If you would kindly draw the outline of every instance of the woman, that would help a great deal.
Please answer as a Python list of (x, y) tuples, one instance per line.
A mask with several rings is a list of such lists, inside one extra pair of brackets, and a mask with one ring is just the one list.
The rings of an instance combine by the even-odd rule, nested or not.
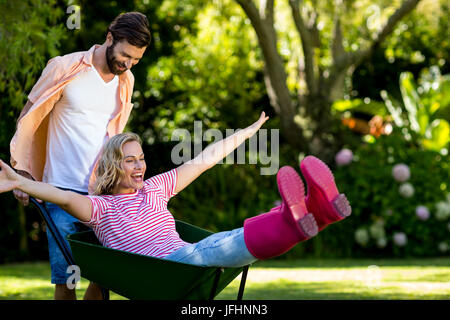
[(200, 175), (228, 155), (247, 139), (253, 136), (268, 119), (263, 112), (258, 120), (250, 126), (226, 138), (207, 147), (195, 158), (174, 169), (144, 180), (146, 165), (140, 139), (135, 133), (125, 133), (114, 136), (107, 143), (96, 171), (97, 175), (95, 195), (85, 196), (69, 191), (64, 191), (47, 184), (30, 180), (20, 176), (0, 159), (0, 192), (18, 189), (40, 199), (57, 204), (78, 219), (91, 227), (102, 244), (107, 247), (194, 265), (209, 266), (237, 267), (252, 263), (259, 259), (266, 259), (283, 254), (298, 243), (308, 239), (331, 223), (338, 221), (350, 215), (351, 209), (344, 195), (339, 195), (331, 171), (318, 158), (306, 157), (300, 165), (308, 185), (308, 194), (306, 198), (302, 181), (294, 169), (287, 166), (281, 168), (277, 175), (277, 181), (283, 204), (265, 213), (245, 220), (244, 227), (214, 234), (195, 244), (190, 244), (183, 241), (176, 232), (174, 218), (167, 208), (168, 201), (191, 183)]

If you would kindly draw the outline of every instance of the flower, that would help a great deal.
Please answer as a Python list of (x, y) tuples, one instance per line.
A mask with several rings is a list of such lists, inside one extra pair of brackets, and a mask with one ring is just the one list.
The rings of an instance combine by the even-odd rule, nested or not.
[(398, 247), (405, 246), (407, 243), (407, 237), (405, 233), (401, 232), (396, 232), (398, 233), (394, 233), (393, 240), (394, 238), (394, 242)]
[(369, 234), (367, 230), (362, 228), (358, 229), (357, 229), (355, 233), (355, 238), (356, 242), (362, 246), (368, 245), (367, 244), (369, 240)]
[(413, 196), (414, 194), (414, 187), (409, 183), (402, 183), (404, 184), (400, 185), (399, 190), (400, 195), (405, 198), (409, 198)]
[(435, 212), (436, 218), (437, 220), (442, 221), (446, 220), (449, 216), (450, 218), (450, 204), (446, 202), (442, 201), (441, 201), (437, 203), (436, 204), (436, 214)]
[(441, 242), (440, 244), (439, 242), (438, 248), (440, 252), (444, 253), (448, 251), (448, 244), (445, 242)]
[(405, 164), (396, 164), (393, 168), (392, 170), (392, 174), (395, 180), (399, 182), (403, 182), (407, 181), (410, 177), (410, 171), (409, 167)]
[(276, 207), (281, 205), (282, 203), (282, 201), (280, 200), (276, 200), (275, 202), (274, 200), (273, 206)]
[(351, 150), (344, 148), (337, 153), (335, 157), (335, 162), (336, 160), (337, 165), (341, 166), (343, 165), (347, 165), (351, 163), (353, 159), (353, 154)]
[(376, 243), (378, 248), (382, 248), (386, 247), (387, 243), (387, 239), (383, 237), (384, 238), (381, 238), (377, 239)]
[(375, 239), (378, 239), (385, 238), (385, 234), (384, 223), (382, 220), (378, 220), (370, 226), (369, 231), (370, 231), (370, 235)]
[(416, 215), (419, 219), (424, 221), (429, 219), (430, 213), (427, 207), (423, 206), (417, 206), (415, 211)]

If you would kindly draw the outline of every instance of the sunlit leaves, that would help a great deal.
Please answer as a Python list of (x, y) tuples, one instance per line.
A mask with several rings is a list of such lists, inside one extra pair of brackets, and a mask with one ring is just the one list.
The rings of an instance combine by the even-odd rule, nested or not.
[[(252, 103), (264, 94), (263, 84), (255, 79), (262, 66), (255, 36), (245, 16), (233, 1), (225, 1), (219, 5), (215, 1), (198, 10), (193, 28), (188, 29), (181, 26), (180, 31), (182, 35), (180, 41), (174, 42), (174, 56), (160, 58), (156, 64), (149, 68), (147, 78), (147, 89), (144, 93), (145, 97), (157, 100), (159, 104), (155, 112), (153, 124), (156, 130), (162, 132), (161, 139), (165, 140), (175, 127), (187, 127), (192, 126), (194, 120), (202, 120), (209, 128), (218, 127), (227, 122), (232, 127), (236, 127), (247, 120), (243, 115), (252, 112)], [(161, 110), (172, 110), (170, 118), (162, 121), (168, 115)], [(219, 120), (220, 115), (224, 116)]]
[(334, 102), (332, 106), (332, 110), (333, 109), (340, 112), (351, 111), (356, 112), (361, 112), (372, 115), (378, 115), (383, 116), (387, 114), (386, 109), (383, 103), (376, 101), (368, 99), (352, 99), (350, 100), (339, 100)]
[(400, 75), (400, 88), (404, 110), (403, 115), (399, 107), (393, 107), (391, 102), (386, 93), (381, 94), (385, 100), (386, 106), (391, 113), (397, 125), (401, 126), (406, 117), (408, 128), (418, 134), (422, 143), (425, 148), (438, 151), (446, 147), (450, 141), (450, 127), (448, 121), (444, 118), (450, 107), (449, 102), (450, 91), (448, 89), (450, 79), (447, 75), (442, 77), (437, 66), (424, 71), (419, 81), (419, 86), (415, 83), (413, 75), (409, 72), (405, 72)]
[[(425, 63), (438, 65), (442, 67), (449, 55), (450, 49), (450, 23), (448, 17), (450, 10), (447, 0), (423, 0), (418, 3), (417, 9), (410, 14), (408, 19), (401, 22), (396, 28), (393, 33), (394, 36), (388, 38), (385, 45), (386, 47), (385, 55), (389, 62), (393, 63), (397, 59), (408, 61), (413, 64)], [(431, 61), (424, 60), (431, 55)]]
[[(59, 54), (58, 48), (59, 42), (64, 36), (64, 24), (59, 22), (63, 15), (61, 8), (57, 7), (55, 0), (43, 0), (31, 2), (25, 1), (8, 1), (2, 0), (0, 4), (0, 61), (4, 62), (0, 66), (0, 113), (0, 146), (7, 146), (14, 128), (15, 120), (26, 101), (27, 94), (50, 57)], [(0, 148), (1, 156), (3, 148)]]

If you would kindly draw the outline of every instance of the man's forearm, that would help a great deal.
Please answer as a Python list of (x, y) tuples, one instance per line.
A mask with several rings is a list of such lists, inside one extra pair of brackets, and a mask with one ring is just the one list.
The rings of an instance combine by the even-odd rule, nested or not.
[(20, 175), (31, 180), (35, 180), (34, 179), (31, 175), (31, 174), (26, 171), (20, 170), (15, 171)]

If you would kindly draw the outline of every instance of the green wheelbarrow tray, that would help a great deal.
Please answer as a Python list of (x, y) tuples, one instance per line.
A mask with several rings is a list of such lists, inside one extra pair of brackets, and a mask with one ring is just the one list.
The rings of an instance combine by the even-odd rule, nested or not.
[[(68, 239), (74, 259), (81, 272), (81, 276), (101, 286), (129, 299), (152, 300), (169, 300), (212, 299), (243, 271), (238, 299), (242, 298), (248, 266), (235, 268), (200, 267), (127, 252), (104, 247), (100, 244), (93, 231), (85, 231), (69, 235)], [(194, 243), (212, 234), (211, 232), (178, 220), (176, 220), (176, 229), (182, 239), (187, 242)]]

